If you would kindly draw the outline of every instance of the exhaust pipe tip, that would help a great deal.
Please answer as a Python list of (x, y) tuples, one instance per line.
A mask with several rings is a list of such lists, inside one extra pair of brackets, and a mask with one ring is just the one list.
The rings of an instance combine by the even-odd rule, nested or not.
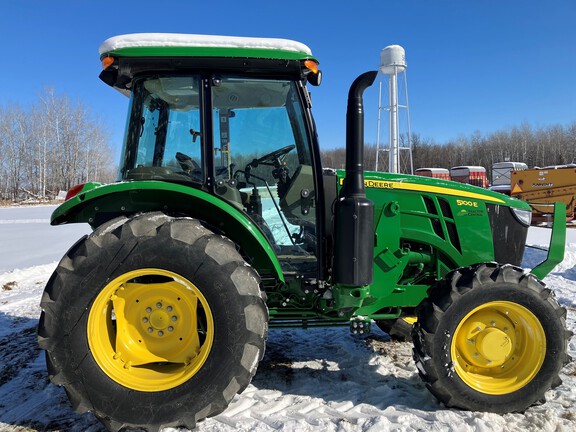
[(363, 74), (356, 78), (349, 90), (346, 120), (346, 178), (343, 193), (348, 196), (364, 196), (363, 162), (364, 154), (364, 118), (363, 95), (364, 91), (373, 84), (378, 72), (376, 71), (371, 71)]

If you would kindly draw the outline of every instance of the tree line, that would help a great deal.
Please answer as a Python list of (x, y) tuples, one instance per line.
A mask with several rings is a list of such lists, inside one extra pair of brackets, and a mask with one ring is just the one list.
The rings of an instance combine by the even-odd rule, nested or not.
[[(17, 201), (32, 198), (41, 200), (54, 198), (60, 191), (67, 191), (71, 186), (89, 181), (112, 182), (117, 173), (112, 159), (113, 153), (103, 126), (99, 121), (81, 101), (73, 101), (66, 95), (59, 95), (52, 89), (45, 89), (34, 104), (26, 108), (16, 104), (0, 107), (0, 200)], [(506, 161), (523, 162), (530, 167), (540, 167), (576, 163), (576, 122), (565, 126), (559, 125), (535, 128), (526, 123), (512, 128), (483, 135), (479, 132), (440, 144), (416, 134), (411, 135), (413, 169), (424, 167), (449, 168), (461, 165), (483, 165), (489, 173), (493, 163)], [(345, 148), (321, 150), (323, 167), (345, 168)], [(376, 144), (366, 144), (364, 154), (365, 170), (374, 170), (376, 163)], [(379, 171), (387, 168), (387, 153), (381, 151), (379, 155)], [(408, 141), (406, 136), (401, 136), (401, 146)], [(403, 163), (403, 172), (409, 172), (406, 168), (409, 164)]]
[[(439, 144), (415, 134), (411, 136), (413, 168), (449, 168), (462, 165), (477, 165), (485, 167), (488, 173), (494, 163), (507, 161), (524, 162), (531, 168), (576, 163), (576, 122), (566, 126), (558, 125), (538, 128), (534, 128), (525, 123), (507, 130), (499, 131), (484, 135), (478, 132)], [(322, 151), (322, 160), (325, 167), (345, 168), (345, 149), (339, 148)], [(364, 154), (364, 169), (374, 171), (376, 159), (376, 144), (366, 144)], [(381, 151), (384, 146), (380, 145), (379, 170), (388, 165), (380, 162), (387, 158), (387, 154)], [(401, 144), (407, 140), (405, 136), (401, 138)]]
[(59, 95), (52, 89), (45, 89), (36, 102), (25, 108), (17, 104), (10, 104), (0, 108), (0, 200), (19, 201), (31, 198), (38, 200), (46, 200), (54, 198), (60, 191), (67, 191), (71, 186), (88, 181), (97, 181), (108, 182), (114, 180), (115, 174), (112, 158), (112, 153), (105, 130), (98, 120), (81, 101), (73, 101), (66, 95)]

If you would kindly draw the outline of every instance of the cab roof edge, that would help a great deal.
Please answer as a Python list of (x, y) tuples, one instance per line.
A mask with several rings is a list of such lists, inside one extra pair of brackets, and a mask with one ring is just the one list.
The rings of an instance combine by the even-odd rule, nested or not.
[(189, 34), (165, 33), (137, 33), (133, 34), (114, 36), (104, 41), (99, 48), (99, 54), (101, 55), (125, 48), (158, 47), (190, 47), (254, 49), (269, 49), (296, 52), (312, 56), (311, 49), (304, 44), (293, 40), (274, 38), (244, 37)]

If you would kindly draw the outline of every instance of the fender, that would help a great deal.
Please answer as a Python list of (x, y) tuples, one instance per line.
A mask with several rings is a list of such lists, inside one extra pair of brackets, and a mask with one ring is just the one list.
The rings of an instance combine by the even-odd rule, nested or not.
[(546, 276), (553, 270), (555, 266), (563, 261), (565, 251), (566, 235), (566, 225), (564, 222), (566, 211), (566, 205), (562, 202), (555, 202), (554, 205), (553, 221), (554, 221), (549, 245), (547, 257), (544, 261), (539, 264), (531, 271), (538, 279), (542, 279)]
[(140, 212), (161, 211), (174, 215), (183, 215), (196, 218), (216, 228), (238, 245), (242, 245), (241, 249), (263, 278), (275, 278), (284, 283), (284, 278), (280, 265), (272, 247), (258, 227), (242, 212), (236, 207), (201, 190), (178, 184), (161, 181), (134, 181), (103, 185), (98, 183), (86, 183), (79, 193), (66, 201), (55, 210), (51, 217), (51, 225), (58, 225), (70, 223), (88, 223), (94, 229), (110, 219), (123, 215), (130, 216)]

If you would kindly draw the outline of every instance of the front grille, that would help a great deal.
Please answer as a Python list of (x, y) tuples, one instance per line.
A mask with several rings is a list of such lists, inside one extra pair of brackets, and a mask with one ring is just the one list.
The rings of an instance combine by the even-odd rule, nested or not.
[(446, 199), (438, 198), (438, 202), (443, 215), (445, 219), (446, 228), (448, 232), (449, 239), (453, 246), (462, 254), (462, 251), (458, 234), (454, 221), (454, 217), (449, 203)]
[(491, 204), (486, 205), (491, 227), (494, 249), (495, 260), (500, 264), (508, 263), (519, 266), (521, 264), (523, 257), (528, 228), (520, 223), (514, 216), (511, 209), (509, 207)]

